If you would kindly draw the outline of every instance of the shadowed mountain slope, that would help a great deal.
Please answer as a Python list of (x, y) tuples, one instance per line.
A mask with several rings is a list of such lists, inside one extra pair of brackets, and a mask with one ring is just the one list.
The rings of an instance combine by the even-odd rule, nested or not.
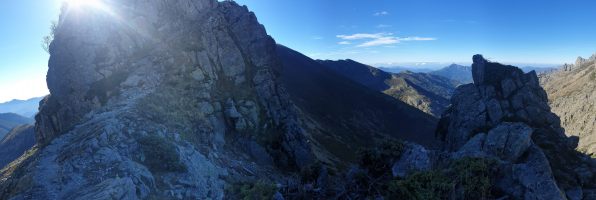
[(27, 124), (31, 124), (34, 123), (34, 120), (30, 118), (24, 117), (20, 115), (13, 113), (0, 113), (0, 138), (3, 138), (10, 130), (19, 125)]
[[(343, 76), (300, 53), (283, 46), (278, 45), (277, 51), (283, 64), (281, 79), (293, 100), (303, 112), (316, 121), (324, 128), (320, 131), (339, 137), (339, 142), (347, 148), (355, 151), (353, 144), (369, 145), (374, 144), (375, 140), (388, 135), (398, 138), (428, 145), (434, 144), (433, 130), (437, 121), (431, 116), (415, 108), (381, 93), (361, 85)], [(328, 142), (334, 139), (328, 137)]]
[(9, 163), (13, 161), (22, 155), (26, 151), (30, 149), (35, 143), (34, 135), (35, 137), (34, 129), (34, 125), (20, 125), (11, 130), (0, 142), (0, 168), (2, 168)]
[(457, 83), (449, 79), (424, 73), (414, 73), (409, 71), (405, 71), (398, 73), (389, 73), (367, 65), (350, 60), (340, 60), (336, 61), (326, 60), (319, 60), (318, 62), (338, 73), (352, 80), (377, 91), (382, 92), (432, 115), (438, 117), (445, 109), (449, 104), (448, 100), (454, 90)]

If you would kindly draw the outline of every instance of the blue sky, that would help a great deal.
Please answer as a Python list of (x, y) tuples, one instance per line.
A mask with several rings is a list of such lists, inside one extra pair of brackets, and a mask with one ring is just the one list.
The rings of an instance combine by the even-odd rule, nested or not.
[[(395, 64), (431, 62), (444, 63), (469, 63), (473, 54), (480, 53), (495, 61), (519, 64), (547, 64), (554, 65), (574, 61), (577, 56), (587, 57), (596, 51), (596, 1), (586, 0), (567, 1), (555, 0), (419, 0), (236, 0), (239, 4), (247, 5), (257, 16), (277, 42), (317, 59), (342, 59), (349, 58), (369, 64)], [(46, 94), (45, 77), (48, 56), (40, 46), (41, 38), (48, 33), (51, 20), (57, 20), (60, 0), (8, 0), (0, 9), (0, 102), (16, 98), (22, 99)]]

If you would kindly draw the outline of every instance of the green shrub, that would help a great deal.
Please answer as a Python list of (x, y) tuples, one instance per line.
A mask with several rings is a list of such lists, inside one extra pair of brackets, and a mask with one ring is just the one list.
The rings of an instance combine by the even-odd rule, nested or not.
[(391, 139), (384, 142), (378, 147), (370, 149), (362, 150), (358, 151), (359, 163), (360, 166), (368, 170), (370, 174), (376, 177), (380, 176), (391, 171), (390, 169), (392, 164), (398, 159), (400, 158), (404, 148), (404, 143), (400, 141)]
[(272, 198), (277, 191), (277, 187), (275, 185), (262, 181), (258, 181), (254, 182), (247, 182), (237, 183), (230, 185), (226, 188), (226, 199), (232, 199), (253, 200), (268, 200)]
[(321, 170), (323, 169), (323, 165), (321, 163), (317, 162), (315, 163), (303, 168), (300, 173), (301, 181), (303, 183), (311, 183), (316, 182), (319, 177), (321, 174)]
[(427, 172), (420, 172), (413, 174), (402, 180), (392, 180), (387, 185), (387, 195), (388, 199), (401, 199), (424, 200), (434, 200), (447, 199), (451, 191), (453, 191), (454, 185), (454, 181), (439, 171), (429, 171)]
[(43, 37), (43, 39), (41, 45), (42, 49), (48, 53), (50, 53), (50, 46), (55, 37), (55, 35), (57, 27), (57, 23), (56, 21), (52, 21), (50, 26), (50, 30), (49, 35)]
[[(445, 168), (432, 171), (415, 173), (402, 180), (398, 179), (391, 180), (387, 184), (386, 196), (390, 199), (446, 199), (453, 194), (457, 196), (463, 195), (463, 199), (490, 199), (493, 180), (492, 174), (496, 174), (493, 171), (494, 161), (480, 158), (465, 158), (453, 161)], [(462, 193), (455, 193), (461, 191), (455, 188), (461, 188)]]
[(457, 181), (457, 184), (463, 187), (465, 199), (486, 199), (490, 197), (490, 193), (492, 185), (493, 179), (492, 175), (495, 174), (493, 167), (496, 161), (479, 158), (465, 158), (457, 160), (453, 161), (447, 171), (447, 174), (452, 177)]
[(152, 172), (184, 172), (188, 170), (185, 165), (181, 163), (179, 155), (174, 144), (156, 135), (151, 135), (141, 138), (139, 141), (140, 147), (145, 157), (143, 164), (147, 166)]

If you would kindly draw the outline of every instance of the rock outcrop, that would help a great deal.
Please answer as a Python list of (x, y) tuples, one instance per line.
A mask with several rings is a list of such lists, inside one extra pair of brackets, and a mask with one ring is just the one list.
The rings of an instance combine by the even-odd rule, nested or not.
[(441, 119), (437, 134), (444, 142), (444, 149), (451, 154), (451, 158), (476, 157), (493, 159), (498, 161), (499, 177), (496, 181), (496, 189), (505, 196), (515, 199), (565, 199), (573, 195), (576, 190), (590, 191), (596, 188), (595, 163), (592, 159), (574, 150), (573, 138), (567, 138), (557, 116), (550, 111), (546, 93), (540, 86), (536, 72), (523, 73), (519, 68), (486, 61), (481, 55), (474, 55), (472, 68), (474, 83), (458, 87), (451, 101), (452, 105)]
[(223, 198), (224, 177), (237, 175), (274, 176), (265, 170), (275, 165), (280, 171), (300, 168), (312, 162), (314, 158), (299, 115), (284, 89), (279, 85), (274, 68), (280, 65), (276, 55), (276, 44), (251, 12), (231, 1), (201, 0), (138, 1), (130, 0), (115, 1), (103, 0), (100, 7), (64, 6), (49, 49), (50, 55), (47, 83), (51, 94), (43, 100), (35, 128), (39, 149), (27, 159), (22, 159), (13, 168), (5, 170), (0, 185), (0, 198), (33, 199), (78, 199), (111, 197), (121, 199), (164, 199), (181, 198), (190, 199)]
[(553, 112), (561, 117), (561, 124), (565, 129), (565, 133), (569, 136), (574, 136), (579, 138), (578, 150), (590, 154), (596, 154), (596, 53), (588, 59), (578, 58), (575, 65), (571, 64), (564, 65), (561, 69), (540, 75), (540, 81), (547, 93), (549, 98), (549, 104)]

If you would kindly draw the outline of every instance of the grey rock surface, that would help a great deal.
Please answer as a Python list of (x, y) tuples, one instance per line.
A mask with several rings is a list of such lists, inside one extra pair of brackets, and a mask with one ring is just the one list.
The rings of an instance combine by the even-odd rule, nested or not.
[(399, 160), (394, 163), (392, 167), (392, 176), (397, 177), (403, 178), (415, 172), (425, 171), (430, 170), (432, 165), (430, 151), (419, 145), (415, 144), (407, 144), (405, 150), (402, 154)]

